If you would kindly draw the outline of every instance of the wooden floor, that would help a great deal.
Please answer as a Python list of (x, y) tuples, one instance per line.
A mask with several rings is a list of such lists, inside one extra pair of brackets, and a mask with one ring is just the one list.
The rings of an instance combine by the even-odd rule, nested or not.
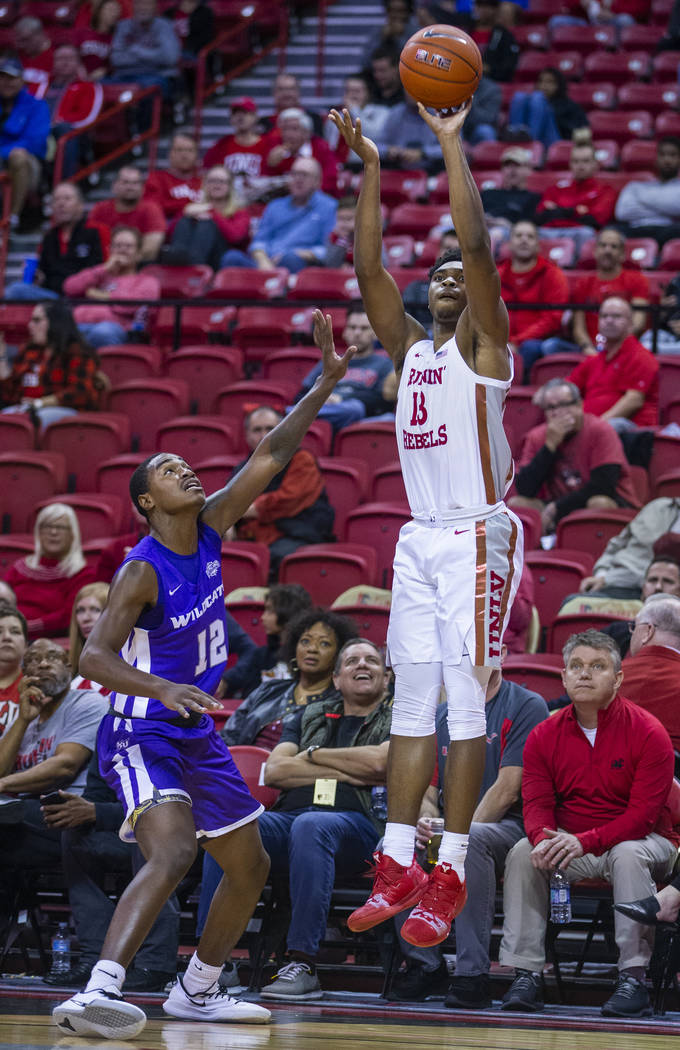
[(11, 989), (0, 989), (0, 1048), (74, 1048), (109, 1050), (254, 1050), (261, 1047), (271, 1050), (396, 1050), (446, 1048), (461, 1050), (663, 1050), (677, 1047), (680, 1033), (680, 1013), (633, 1023), (603, 1019), (596, 1009), (551, 1007), (539, 1015), (509, 1015), (496, 1010), (474, 1014), (446, 1011), (440, 1001), (411, 1006), (388, 1004), (376, 996), (329, 995), (328, 1001), (291, 1007), (286, 1004), (272, 1004), (273, 1021), (269, 1026), (223, 1025), (163, 1019), (160, 996), (139, 998), (150, 1018), (146, 1028), (136, 1040), (128, 1042), (64, 1037), (51, 1022), (50, 1011), (59, 998), (30, 990), (18, 995)]

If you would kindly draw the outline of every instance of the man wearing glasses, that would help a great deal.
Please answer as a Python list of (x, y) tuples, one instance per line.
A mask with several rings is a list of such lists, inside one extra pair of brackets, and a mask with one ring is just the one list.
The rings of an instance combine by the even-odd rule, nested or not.
[(609, 424), (584, 410), (580, 392), (575, 384), (564, 379), (556, 378), (549, 381), (536, 392), (535, 401), (543, 410), (546, 422), (528, 431), (525, 437), (518, 465), (516, 481), (517, 495), (509, 501), (511, 506), (531, 506), (541, 511), (543, 534), (552, 533), (558, 521), (573, 510), (585, 508), (608, 509), (627, 506), (639, 508), (640, 504), (633, 486), (630, 469), (619, 437)]

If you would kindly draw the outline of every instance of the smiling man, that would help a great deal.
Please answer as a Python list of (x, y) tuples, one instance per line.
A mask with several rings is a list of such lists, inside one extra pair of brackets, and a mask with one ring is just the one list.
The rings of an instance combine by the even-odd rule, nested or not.
[[(672, 825), (668, 801), (673, 775), (673, 749), (667, 732), (657, 719), (619, 693), (623, 679), (620, 654), (614, 641), (601, 632), (591, 630), (571, 636), (564, 648), (563, 684), (572, 703), (532, 729), (525, 746), (522, 792), (526, 836), (509, 852), (505, 867), (503, 936), (499, 956), (500, 964), (516, 968), (516, 978), (502, 1001), (502, 1010), (537, 1011), (543, 1007), (542, 985), (550, 874), (557, 867), (564, 869), (570, 882), (587, 878), (604, 879), (612, 884), (614, 901), (630, 901), (652, 895), (655, 882), (669, 875), (677, 853), (678, 837)], [(651, 1012), (644, 978), (653, 943), (653, 932), (617, 913), (615, 923), (619, 976), (616, 989), (601, 1009), (606, 1016), (645, 1016)]]
[(261, 442), (240, 474), (207, 500), (195, 472), (177, 455), (162, 452), (146, 459), (133, 474), (129, 490), (135, 507), (149, 522), (149, 534), (130, 551), (113, 581), (107, 606), (89, 636), (79, 664), (83, 675), (111, 689), (111, 707), (97, 736), (101, 772), (126, 809), (120, 837), (137, 842), (147, 860), (119, 900), (98, 961), (84, 991), (56, 1008), (53, 1015), (61, 1029), (73, 1033), (132, 1039), (145, 1026), (146, 1014), (120, 996), (127, 968), (166, 900), (194, 862), (198, 840), (225, 872), (215, 894), (202, 937), (186, 971), (172, 988), (163, 1010), (171, 1016), (212, 1021), (267, 1023), (270, 1011), (223, 994), (217, 982), (224, 962), (245, 928), (267, 876), (270, 862), (262, 847), (256, 821), (263, 808), (250, 794), (207, 712), (220, 705), (213, 697), (227, 661), (226, 623), (220, 557), (222, 537), (290, 459), (312, 420), (345, 372), (355, 348), (350, 348), (342, 359), (335, 354), (330, 320), (315, 312), (314, 337), (323, 354), (324, 371), (308, 395)]

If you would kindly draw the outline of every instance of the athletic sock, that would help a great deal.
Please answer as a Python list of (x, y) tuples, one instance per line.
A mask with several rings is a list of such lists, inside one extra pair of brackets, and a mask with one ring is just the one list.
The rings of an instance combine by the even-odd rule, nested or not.
[(200, 961), (195, 951), (182, 978), (182, 983), (188, 995), (196, 995), (205, 992), (216, 983), (222, 971), (222, 966), (211, 966)]
[(413, 861), (415, 844), (415, 827), (410, 825), (388, 822), (385, 829), (383, 852), (401, 865), (408, 868)]
[(84, 990), (86, 992), (115, 985), (120, 992), (126, 976), (126, 969), (118, 963), (111, 960), (101, 959), (94, 966), (87, 984)]
[(465, 878), (464, 863), (467, 852), (469, 839), (469, 835), (460, 834), (444, 831), (438, 853), (438, 864), (446, 863), (451, 865), (462, 882)]

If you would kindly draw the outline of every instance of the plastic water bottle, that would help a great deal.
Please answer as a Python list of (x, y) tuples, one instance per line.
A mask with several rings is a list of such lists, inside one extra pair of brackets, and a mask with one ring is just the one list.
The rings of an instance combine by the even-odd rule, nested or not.
[(565, 924), (570, 922), (572, 918), (569, 882), (565, 873), (559, 867), (552, 872), (550, 879), (550, 920), (556, 924)]
[(70, 937), (67, 922), (60, 922), (57, 932), (52, 939), (51, 945), (52, 951), (52, 966), (51, 973), (55, 975), (68, 973), (71, 967)]
[(387, 790), (385, 786), (374, 786), (371, 790), (371, 812), (376, 819), (383, 821), (387, 821)]

